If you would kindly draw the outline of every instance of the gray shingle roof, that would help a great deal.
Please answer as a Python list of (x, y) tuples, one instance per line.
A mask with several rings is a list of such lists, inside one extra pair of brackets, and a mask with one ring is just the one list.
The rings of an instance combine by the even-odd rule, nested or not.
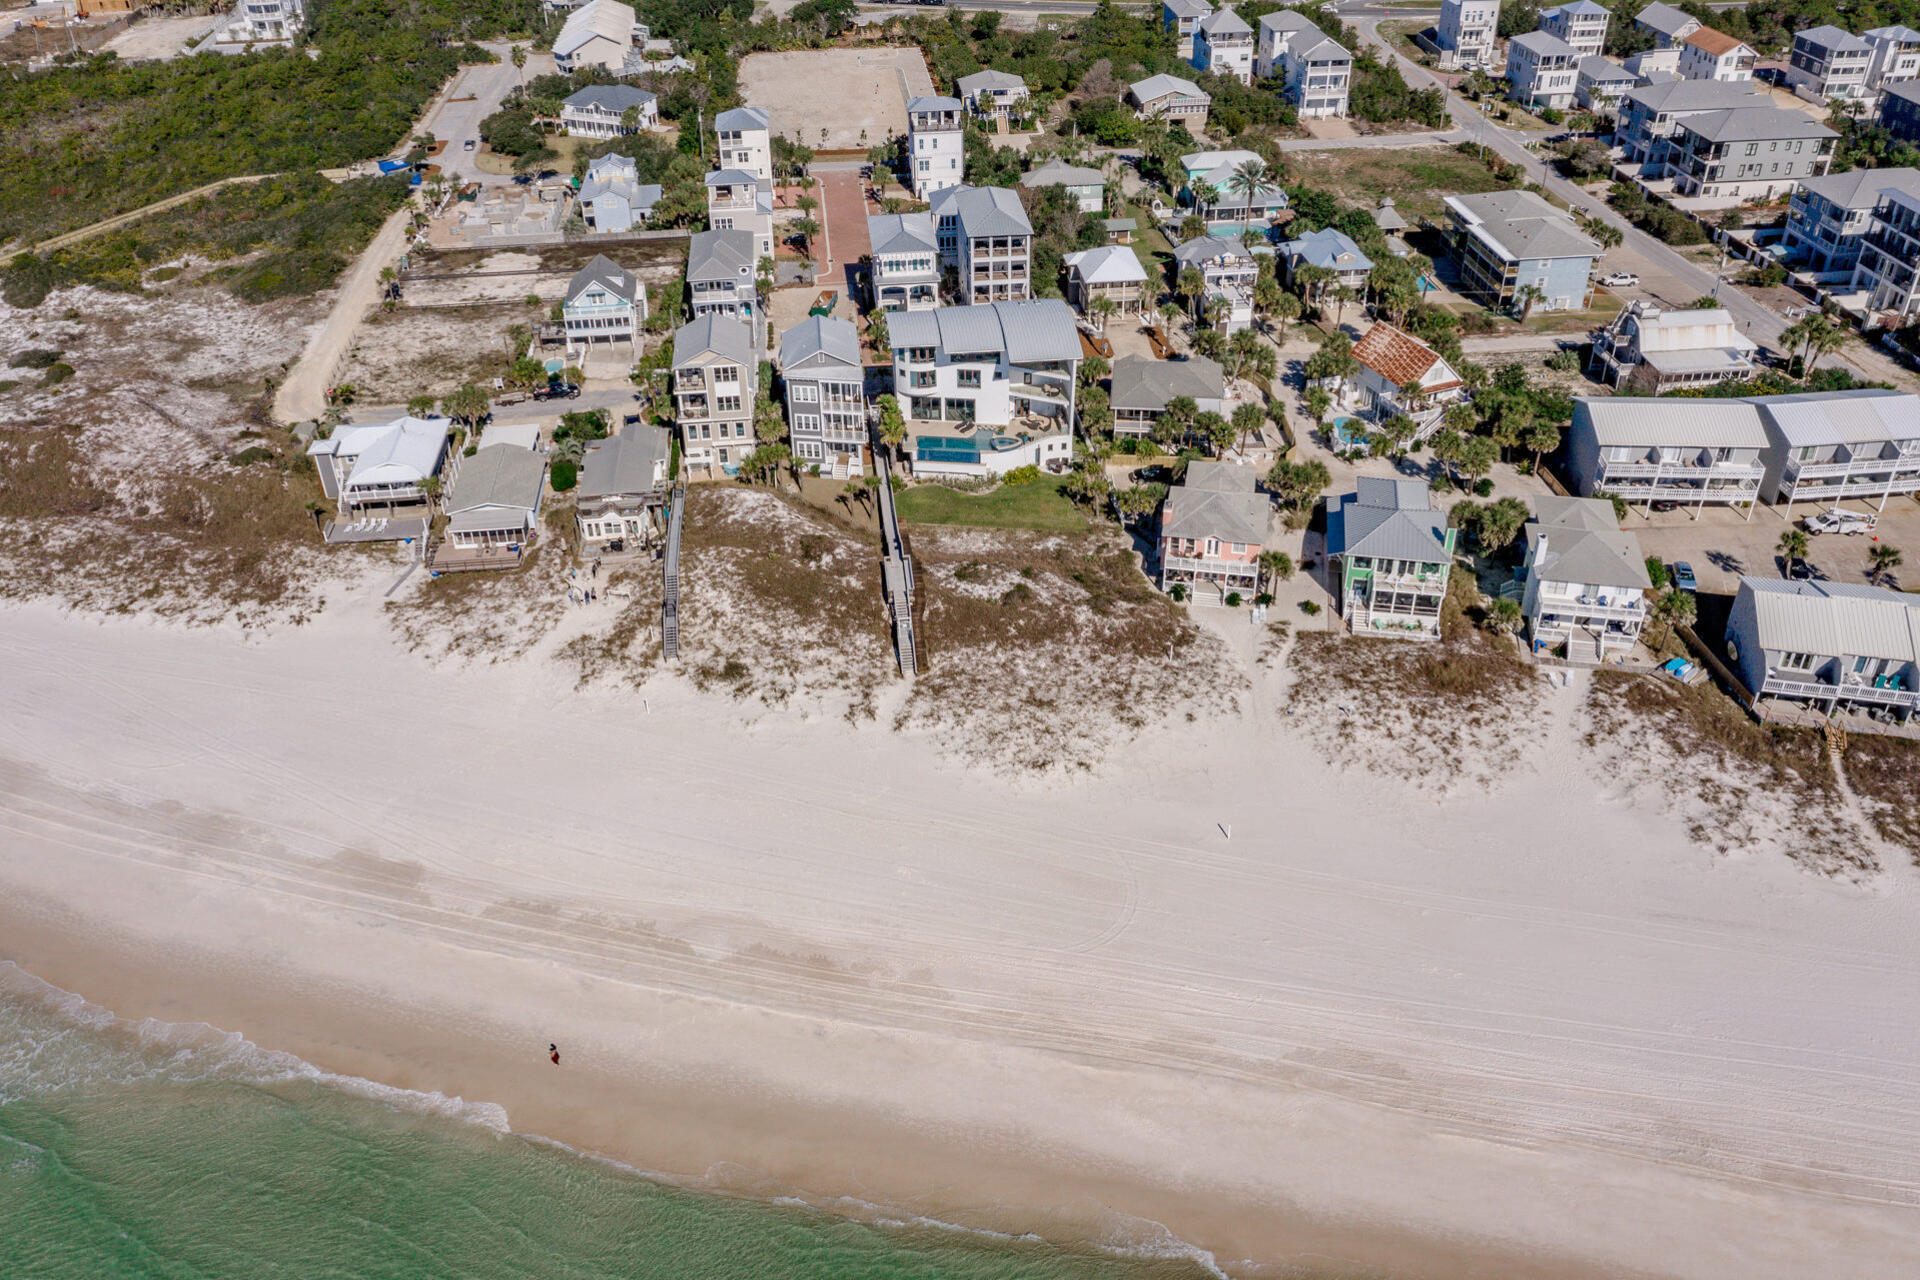
[(932, 212), (937, 216), (952, 214), (957, 217), (961, 233), (967, 237), (1033, 235), (1032, 227), (1018, 196), (1009, 188), (960, 185), (935, 192), (932, 197)]
[(1163, 506), (1160, 520), (1162, 536), (1202, 539), (1212, 537), (1231, 543), (1264, 545), (1270, 519), (1271, 503), (1267, 496), (1257, 490), (1255, 469), (1249, 466), (1215, 461), (1196, 461), (1189, 463), (1183, 483), (1170, 489)]
[(1199, 400), (1218, 400), (1224, 397), (1224, 372), (1221, 364), (1197, 354), (1183, 360), (1157, 360), (1141, 355), (1126, 355), (1118, 358), (1111, 367), (1109, 404), (1115, 409), (1147, 410), (1157, 413), (1165, 410), (1169, 401), (1183, 395)]
[(1448, 563), (1445, 516), (1432, 507), (1426, 482), (1360, 477), (1355, 480), (1356, 492), (1344, 495), (1328, 514), (1327, 547), (1330, 554)]
[(957, 112), (963, 110), (963, 105), (959, 99), (946, 96), (927, 96), (913, 98), (908, 104), (908, 113), (927, 112)]
[(780, 340), (779, 357), (783, 369), (793, 369), (806, 360), (823, 355), (835, 361), (857, 368), (863, 366), (857, 330), (851, 320), (829, 316), (810, 316), (783, 333)]
[[(1544, 496), (1535, 499), (1536, 514), (1526, 527), (1529, 569), (1535, 579), (1600, 586), (1649, 588), (1651, 584), (1637, 538), (1619, 528), (1611, 500)], [(1547, 544), (1543, 555), (1540, 544), (1543, 535)]]
[(1839, 207), (1849, 209), (1871, 209), (1878, 201), (1880, 192), (1887, 189), (1895, 189), (1920, 198), (1920, 170), (1908, 167), (1899, 168), (1859, 169), (1803, 179), (1800, 184), (1803, 189)]
[(1610, 16), (1610, 11), (1592, 0), (1573, 0), (1573, 2), (1542, 11), (1542, 17), (1562, 12), (1578, 16)]
[(771, 117), (769, 112), (762, 108), (748, 106), (724, 110), (715, 117), (714, 124), (716, 131), (736, 131), (771, 130)]
[(1033, 188), (1052, 185), (1075, 186), (1104, 186), (1105, 176), (1099, 169), (1070, 165), (1056, 156), (1041, 166), (1021, 176), (1020, 182), (1023, 187)]
[(1047, 361), (1078, 361), (1082, 356), (1077, 327), (1067, 304), (1057, 299), (1041, 299), (895, 313), (889, 320), (889, 336), (894, 348), (932, 347), (942, 352), (1001, 352), (1014, 364)]
[(1327, 227), (1286, 242), (1281, 247), (1288, 255), (1299, 257), (1303, 262), (1322, 268), (1343, 272), (1371, 270), (1373, 264), (1350, 237), (1335, 228)]
[(1180, 266), (1195, 265), (1220, 256), (1244, 258), (1251, 261), (1253, 252), (1238, 240), (1226, 237), (1209, 235), (1188, 240), (1175, 248), (1173, 257)]
[(1581, 77), (1594, 84), (1622, 83), (1637, 84), (1639, 78), (1623, 67), (1604, 57), (1589, 56), (1582, 59), (1578, 65), (1578, 72)]
[(1017, 75), (991, 68), (958, 78), (957, 86), (963, 95), (995, 90), (1022, 89), (1026, 87), (1023, 78)]
[(618, 115), (633, 107), (643, 106), (657, 97), (654, 93), (625, 85), (592, 85), (578, 91), (563, 100), (563, 107), (598, 107)]
[(753, 232), (736, 228), (716, 231), (695, 232), (691, 235), (686, 276), (689, 281), (752, 278), (757, 263)]
[(618, 297), (630, 301), (637, 297), (638, 281), (632, 273), (620, 267), (605, 256), (597, 255), (573, 277), (566, 292), (565, 300), (570, 302), (596, 284), (603, 285)]
[(506, 445), (498, 445), (480, 451), (463, 461), (445, 505), (451, 515), (487, 506), (517, 507), (530, 512), (539, 506), (546, 469), (545, 455), (527, 449)]
[(1177, 93), (1211, 102), (1210, 96), (1191, 81), (1167, 74), (1157, 74), (1130, 85), (1129, 91), (1138, 102), (1145, 104), (1167, 95)]
[(1717, 81), (1690, 79), (1671, 79), (1643, 86), (1627, 93), (1625, 98), (1655, 113), (1711, 110), (1742, 105), (1761, 105), (1771, 101), (1762, 88), (1751, 81)]
[(746, 367), (751, 371), (758, 371), (754, 356), (751, 324), (756, 322), (742, 316), (715, 311), (702, 314), (675, 332), (673, 343), (673, 364), (677, 366), (703, 354), (712, 353)]
[(1672, 6), (1662, 3), (1653, 3), (1640, 11), (1636, 17), (1636, 22), (1671, 38), (1691, 26), (1700, 25), (1690, 15)]
[(1599, 257), (1603, 249), (1595, 240), (1580, 231), (1569, 215), (1531, 191), (1517, 190), (1473, 195), (1447, 196), (1444, 202), (1480, 232), (1504, 256), (1515, 261), (1567, 257)]
[(1229, 8), (1222, 8), (1202, 19), (1198, 25), (1200, 29), (1211, 35), (1252, 35), (1252, 28)]
[(1794, 34), (1794, 42), (1805, 41), (1815, 47), (1832, 52), (1869, 52), (1872, 46), (1869, 42), (1831, 24), (1823, 24)]
[(653, 491), (665, 481), (658, 473), (670, 454), (670, 433), (667, 428), (631, 423), (614, 436), (587, 446), (582, 458), (577, 496), (584, 500)]
[(1086, 283), (1113, 283), (1144, 282), (1148, 277), (1136, 254), (1129, 246), (1107, 245), (1064, 255), (1063, 263)]
[(917, 250), (936, 252), (938, 243), (930, 215), (924, 211), (919, 213), (870, 215), (867, 220), (871, 254), (902, 253)]
[(1537, 30), (1512, 38), (1510, 45), (1526, 48), (1539, 57), (1557, 56), (1576, 61), (1582, 56), (1580, 51), (1550, 32)]
[(1838, 138), (1835, 131), (1813, 120), (1803, 112), (1768, 106), (1752, 106), (1709, 111), (1689, 116), (1677, 122), (1677, 128), (1687, 130), (1710, 142), (1738, 142), (1785, 139), (1807, 139)]

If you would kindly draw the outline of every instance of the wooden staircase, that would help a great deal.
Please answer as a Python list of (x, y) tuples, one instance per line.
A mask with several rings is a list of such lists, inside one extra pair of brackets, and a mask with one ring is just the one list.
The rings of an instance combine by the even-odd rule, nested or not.
[(679, 560), (686, 494), (686, 487), (683, 481), (676, 484), (669, 502), (669, 526), (663, 565), (662, 639), (663, 655), (667, 660), (677, 660), (679, 653), (678, 610)]

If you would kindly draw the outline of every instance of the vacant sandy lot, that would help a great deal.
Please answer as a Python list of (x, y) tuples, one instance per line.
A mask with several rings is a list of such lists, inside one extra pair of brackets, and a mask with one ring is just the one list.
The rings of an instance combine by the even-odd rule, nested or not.
[(443, 395), (468, 382), (481, 382), (504, 373), (516, 350), (510, 332), (515, 325), (531, 325), (546, 319), (547, 305), (528, 306), (523, 303), (517, 306), (493, 304), (375, 311), (359, 329), (337, 380), (354, 387), (359, 401), (379, 404), (402, 403), (419, 394)]
[(169, 60), (182, 54), (188, 44), (199, 39), (212, 29), (216, 20), (213, 16), (204, 14), (175, 18), (141, 18), (128, 29), (111, 40), (103, 47), (127, 61), (148, 60)]
[(817, 149), (863, 149), (907, 130), (906, 103), (909, 97), (930, 95), (936, 92), (919, 49), (875, 48), (755, 54), (741, 63), (740, 80), (746, 100), (771, 111), (774, 131)]

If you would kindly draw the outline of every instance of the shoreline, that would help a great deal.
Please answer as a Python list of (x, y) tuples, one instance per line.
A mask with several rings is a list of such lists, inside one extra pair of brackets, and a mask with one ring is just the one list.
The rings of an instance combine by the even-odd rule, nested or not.
[[(8, 607), (0, 623), (18, 678), (0, 693), (0, 957), (125, 1018), (208, 1023), (344, 1076), (505, 1106), (513, 1128), (691, 1186), (1072, 1243), (1171, 1232), (1236, 1277), (1309, 1273), (1434, 1277), (1799, 1276), (1844, 1258), (1869, 1275), (1919, 1270), (1916, 1036), (1883, 1015), (1920, 969), (1911, 895), (1820, 882), (1774, 858), (1712, 859), (1656, 816), (1592, 785), (1568, 707), (1548, 704), (1536, 775), (1507, 781), (1496, 802), (1440, 798), (1332, 765), (1259, 711), (1155, 730), (1086, 782), (1021, 787), (931, 762), (923, 742), (826, 721), (763, 715), (742, 728), (724, 703), (662, 680), (640, 695), (580, 692), (536, 662), (448, 669), (398, 654), (375, 612), (348, 610), (264, 640)], [(1527, 819), (1577, 823), (1581, 841), (1561, 851), (1514, 837)], [(1366, 788), (1369, 824), (1352, 821), (1355, 787)]]

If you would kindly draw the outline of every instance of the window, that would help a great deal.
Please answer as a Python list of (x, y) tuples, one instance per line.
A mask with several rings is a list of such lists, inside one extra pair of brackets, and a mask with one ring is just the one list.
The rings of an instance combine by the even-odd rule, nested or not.
[(716, 397), (716, 411), (721, 412), (737, 412), (741, 407), (741, 398), (737, 395), (721, 395)]
[(976, 388), (981, 387), (981, 371), (976, 368), (963, 368), (958, 371), (957, 378), (957, 386)]
[(1814, 656), (1808, 653), (1792, 652), (1783, 652), (1781, 657), (1779, 665), (1782, 670), (1809, 672), (1814, 668), (1815, 662)]
[(793, 386), (795, 401), (807, 403), (817, 402), (817, 389), (814, 384), (806, 383), (798, 383)]

